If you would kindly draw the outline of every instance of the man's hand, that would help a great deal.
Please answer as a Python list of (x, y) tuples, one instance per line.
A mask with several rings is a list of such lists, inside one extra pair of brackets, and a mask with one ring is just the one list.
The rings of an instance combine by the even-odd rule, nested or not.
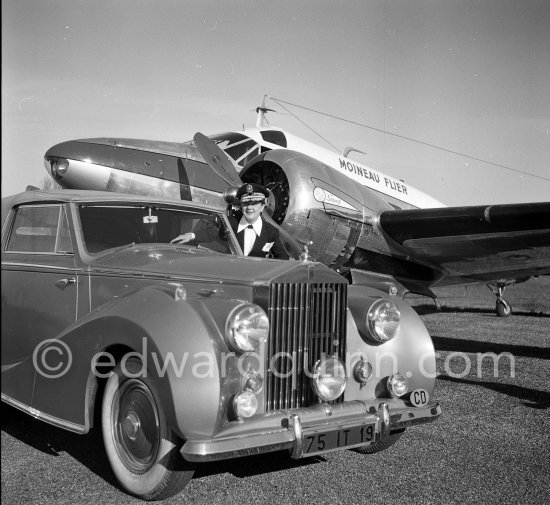
[(189, 242), (195, 239), (195, 234), (191, 232), (190, 232), (179, 235), (170, 242), (172, 244), (184, 244)]

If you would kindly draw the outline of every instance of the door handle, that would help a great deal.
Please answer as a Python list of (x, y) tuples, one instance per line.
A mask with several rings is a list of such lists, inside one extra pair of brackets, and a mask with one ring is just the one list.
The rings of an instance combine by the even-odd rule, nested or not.
[(72, 284), (76, 284), (76, 279), (77, 278), (74, 277), (70, 278), (65, 278), (57, 280), (55, 284), (58, 288), (63, 289)]

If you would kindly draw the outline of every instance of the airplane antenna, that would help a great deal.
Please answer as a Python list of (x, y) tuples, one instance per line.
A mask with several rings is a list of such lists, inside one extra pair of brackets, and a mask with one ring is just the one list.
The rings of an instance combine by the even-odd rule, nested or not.
[(550, 182), (550, 178), (524, 171), (469, 155), (430, 143), (391, 132), (371, 126), (326, 113), (285, 101), (269, 96), (270, 99), (274, 101), (288, 112), (309, 129), (315, 133), (333, 147), (329, 142), (289, 111), (281, 104), (284, 103), (305, 110), (323, 115), (330, 118), (340, 120), (358, 126), (416, 143), (420, 144), (449, 153), (483, 163), (532, 177)]
[[(287, 108), (277, 99), (273, 97), (267, 96), (274, 101), (285, 110), (288, 114), (292, 116), (303, 125), (312, 132), (333, 148), (335, 151), (340, 152), (340, 150), (329, 141), (307, 124), (294, 114)], [(284, 102), (293, 105), (288, 102)]]

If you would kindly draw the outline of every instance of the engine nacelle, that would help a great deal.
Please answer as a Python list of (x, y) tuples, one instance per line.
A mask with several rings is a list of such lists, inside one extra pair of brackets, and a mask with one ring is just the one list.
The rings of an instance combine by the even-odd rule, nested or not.
[(354, 267), (350, 262), (357, 247), (387, 253), (389, 249), (385, 240), (379, 232), (375, 217), (382, 211), (391, 209), (390, 205), (383, 200), (373, 191), (356, 183), (315, 159), (301, 153), (285, 149), (268, 151), (251, 160), (241, 171), (240, 176), (244, 182), (252, 182), (263, 185), (270, 191), (268, 210), (274, 221), (300, 242), (311, 244), (309, 249), (311, 254), (315, 259), (336, 269)]

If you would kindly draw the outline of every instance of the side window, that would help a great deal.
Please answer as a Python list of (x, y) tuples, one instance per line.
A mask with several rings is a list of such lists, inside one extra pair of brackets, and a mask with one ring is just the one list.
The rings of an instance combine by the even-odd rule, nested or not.
[(69, 225), (65, 206), (62, 206), (60, 215), (59, 220), (59, 226), (56, 247), (56, 252), (61, 253), (73, 253), (72, 241), (71, 241)]
[(6, 250), (12, 252), (44, 253), (67, 252), (72, 252), (72, 248), (65, 209), (60, 205), (32, 205), (30, 206), (22, 206), (17, 209), (9, 241)]

